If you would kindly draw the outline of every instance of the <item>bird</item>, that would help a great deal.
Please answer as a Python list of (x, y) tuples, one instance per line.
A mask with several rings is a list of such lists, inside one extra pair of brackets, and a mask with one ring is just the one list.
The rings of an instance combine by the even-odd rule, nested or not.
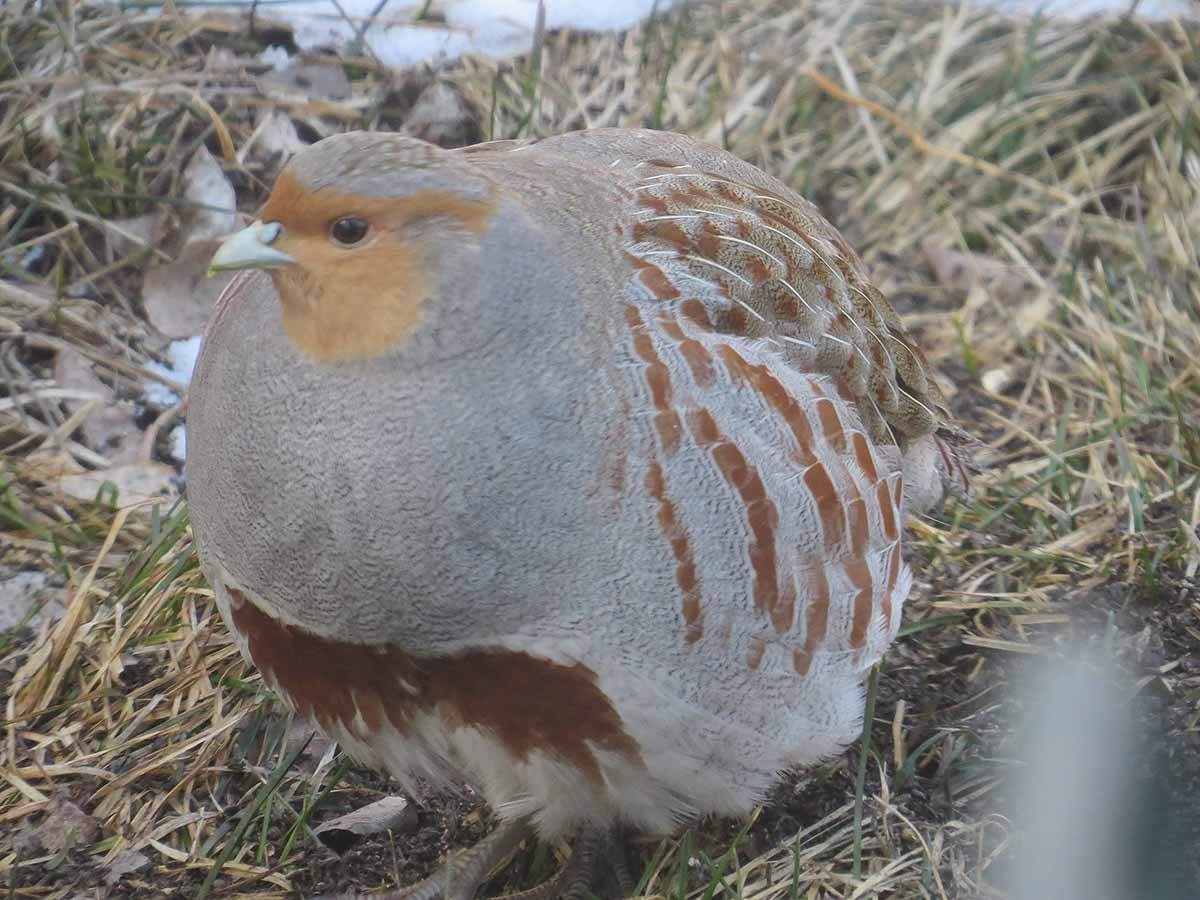
[(286, 164), (253, 222), (218, 246), (210, 269), (237, 272), (211, 311), (189, 396), (186, 481), (194, 541), (217, 606), (242, 653), (288, 707), (312, 720), (358, 762), (384, 770), (416, 797), (435, 787), (470, 785), (500, 820), (497, 831), (427, 882), (389, 897), (470, 899), (490, 869), (527, 838), (556, 841), (626, 828), (661, 835), (704, 815), (747, 817), (785, 773), (841, 753), (862, 730), (866, 676), (896, 636), (914, 575), (904, 553), (904, 522), (970, 490), (971, 458), (930, 363), (848, 243), (815, 207), (775, 177), (723, 150), (681, 134), (643, 129), (600, 128), (447, 150), (394, 132), (341, 132), (302, 149)]

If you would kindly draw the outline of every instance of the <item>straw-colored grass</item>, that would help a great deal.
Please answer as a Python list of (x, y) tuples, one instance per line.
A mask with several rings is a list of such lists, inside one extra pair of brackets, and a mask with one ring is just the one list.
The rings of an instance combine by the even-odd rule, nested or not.
[[(485, 139), (606, 125), (646, 125), (697, 134), (765, 167), (819, 203), (862, 253), (952, 385), (952, 404), (985, 445), (976, 498), (912, 526), (910, 548), (919, 574), (903, 637), (881, 667), (868, 753), (856, 748), (784, 789), (748, 828), (710, 822), (646, 852), (641, 894), (673, 897), (814, 898), (995, 896), (995, 864), (1010, 844), (998, 758), (1008, 753), (1004, 687), (1017, 657), (1055, 653), (1057, 638), (1105, 633), (1142, 692), (1160, 696), (1164, 734), (1179, 785), (1199, 782), (1200, 668), (1200, 537), (1200, 30), (1122, 20), (1014, 21), (980, 9), (893, 0), (693, 3), (618, 37), (551, 33), (537, 54), (507, 64), (468, 58), (440, 74), (466, 97)], [(173, 250), (129, 235), (129, 220), (179, 202), (182, 167), (202, 143), (224, 162), (245, 211), (260, 203), (280, 161), (256, 150), (256, 128), (270, 111), (292, 118), (306, 139), (353, 127), (399, 128), (424, 74), (393, 74), (368, 59), (345, 60), (354, 93), (339, 100), (280, 95), (256, 78), (257, 40), (228, 20), (117, 12), (69, 3), (0, 11), (0, 549), (5, 566), (43, 570), (67, 585), (68, 614), (54, 626), (3, 637), (0, 681), (8, 685), (0, 761), (0, 875), (9, 897), (102, 896), (114, 864), (141, 864), (112, 888), (113, 896), (275, 896), (387, 884), (429, 869), (444, 846), (478, 837), (481, 815), (461, 806), (424, 812), (417, 835), (373, 839), (341, 865), (310, 835), (312, 823), (381, 794), (385, 783), (336, 759), (297, 756), (276, 706), (232, 646), (196, 566), (183, 505), (151, 513), (67, 500), (54, 491), (54, 472), (69, 464), (104, 469), (104, 454), (82, 443), (51, 374), (54, 355), (67, 345), (86, 353), (118, 391), (130, 396), (165, 343), (146, 323), (138, 302), (141, 273)], [(24, 835), (65, 798), (93, 817), (97, 830), (57, 851), (31, 851)], [(526, 883), (552, 863), (539, 855), (496, 884)], [(39, 243), (50, 262), (30, 271), (14, 262)]]

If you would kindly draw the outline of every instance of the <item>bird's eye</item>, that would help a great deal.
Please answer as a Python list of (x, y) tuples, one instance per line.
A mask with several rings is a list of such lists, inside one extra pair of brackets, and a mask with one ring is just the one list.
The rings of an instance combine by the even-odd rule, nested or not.
[(335, 220), (330, 229), (330, 235), (335, 242), (343, 246), (352, 246), (363, 240), (368, 233), (369, 227), (366, 220), (352, 216), (347, 216)]

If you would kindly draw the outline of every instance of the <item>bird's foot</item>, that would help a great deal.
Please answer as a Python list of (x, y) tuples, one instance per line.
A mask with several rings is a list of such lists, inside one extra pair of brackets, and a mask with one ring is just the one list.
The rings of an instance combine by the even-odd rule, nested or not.
[(477, 891), (497, 867), (508, 858), (525, 839), (533, 835), (532, 826), (526, 818), (504, 824), (473, 847), (458, 853), (451, 853), (442, 867), (423, 881), (409, 887), (377, 894), (361, 895), (354, 894), (340, 895), (336, 900), (474, 900)]
[[(474, 900), (478, 890), (500, 864), (508, 858), (521, 842), (534, 834), (528, 820), (519, 820), (502, 826), (474, 847), (450, 857), (444, 867), (420, 883), (403, 889), (378, 894), (342, 897), (338, 900)], [(534, 888), (500, 896), (498, 900), (583, 900), (594, 881), (599, 860), (612, 865), (620, 883), (628, 878), (620, 852), (614, 858), (613, 851), (620, 848), (609, 832), (587, 828), (579, 834), (569, 858), (557, 874)]]
[(520, 892), (503, 895), (495, 900), (573, 900), (584, 900), (596, 874), (597, 857), (605, 853), (608, 834), (594, 829), (586, 829), (580, 833), (567, 861), (557, 874), (536, 887)]

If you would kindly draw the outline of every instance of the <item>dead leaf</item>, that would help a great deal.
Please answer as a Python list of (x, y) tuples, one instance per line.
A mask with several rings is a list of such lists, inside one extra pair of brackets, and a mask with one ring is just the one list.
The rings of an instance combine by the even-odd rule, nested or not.
[(159, 497), (171, 499), (177, 494), (173, 482), (175, 472), (172, 467), (158, 462), (143, 462), (65, 476), (59, 480), (58, 487), (65, 494), (82, 501), (93, 501), (104, 482), (112, 482), (117, 490), (116, 505), (120, 507)]
[(435, 81), (423, 89), (405, 121), (403, 128), (404, 133), (447, 148), (460, 147), (474, 142), (478, 137), (477, 123), (470, 107), (459, 91), (445, 82)]
[(297, 715), (290, 724), (284, 738), (284, 752), (291, 752), (299, 748), (307, 742), (303, 756), (311, 758), (319, 758), (325, 754), (334, 742), (317, 730), (311, 722), (302, 716)]
[(106, 230), (105, 234), (110, 250), (110, 262), (124, 254), (134, 251), (145, 245), (133, 240), (129, 236), (140, 238), (145, 244), (160, 245), (165, 237), (165, 226), (166, 218), (163, 209), (139, 216), (125, 219), (109, 220), (121, 230), (112, 229)]
[(33, 857), (39, 855), (42, 851), (37, 828), (27, 824), (20, 828), (13, 837), (11, 847), (18, 857)]
[(201, 334), (213, 304), (235, 273), (223, 272), (208, 278), (207, 267), (221, 241), (210, 239), (188, 242), (174, 262), (148, 269), (143, 280), (142, 297), (147, 316), (156, 329), (172, 339), (184, 339)]
[(297, 713), (292, 719), (284, 736), (282, 753), (300, 752), (297, 762), (298, 769), (312, 775), (324, 770), (332, 763), (338, 748), (336, 742), (317, 729), (312, 722)]
[(115, 465), (135, 461), (141, 433), (132, 405), (123, 405), (117, 400), (113, 390), (96, 375), (93, 363), (82, 354), (70, 347), (65, 347), (58, 352), (55, 362), (54, 377), (59, 386), (97, 394), (102, 399), (89, 401), (75, 400), (61, 401), (69, 416), (73, 416), (89, 406), (90, 410), (77, 426), (88, 447), (104, 455)]
[(307, 145), (300, 137), (290, 117), (278, 110), (270, 110), (256, 129), (251, 144), (267, 156), (281, 155), (281, 160), (286, 160)]
[(1037, 290), (1037, 284), (1024, 275), (1019, 267), (982, 254), (951, 250), (941, 246), (932, 239), (922, 243), (922, 249), (933, 270), (936, 280), (945, 288), (965, 294), (977, 285), (983, 285), (995, 299), (1013, 301), (1030, 295)]
[(971, 323), (971, 342), (981, 354), (987, 348), (989, 355), (1010, 352), (1015, 339), (1023, 341), (1038, 328), (1052, 312), (1050, 293), (1042, 287), (1036, 274), (1027, 269), (983, 254), (950, 250), (931, 239), (922, 243), (922, 250), (932, 268), (936, 281), (950, 292), (961, 295), (964, 318)]
[(123, 851), (111, 860), (106, 867), (107, 871), (104, 877), (105, 882), (111, 886), (116, 884), (123, 876), (140, 870), (149, 864), (150, 860), (147, 855), (138, 851)]
[(5, 567), (0, 569), (0, 632), (8, 631), (21, 623), (36, 608), (28, 623), (30, 627), (37, 628), (44, 622), (53, 622), (62, 616), (65, 611), (66, 592), (61, 588), (52, 587), (46, 574), (36, 571), (16, 571)]
[(338, 853), (344, 852), (365, 836), (388, 830), (408, 832), (414, 829), (417, 823), (416, 809), (405, 798), (392, 796), (383, 798), (357, 810), (324, 823), (314, 829), (314, 833), (323, 844)]
[(272, 70), (259, 77), (258, 86), (262, 92), (273, 99), (330, 100), (343, 100), (351, 96), (352, 88), (343, 68), (339, 65), (293, 61), (285, 67)]
[(183, 173), (183, 199), (187, 204), (181, 212), (168, 206), (134, 218), (112, 220), (107, 231), (110, 261), (147, 245), (163, 252), (157, 258), (165, 258), (188, 243), (224, 237), (242, 226), (242, 217), (236, 208), (236, 194), (217, 159), (202, 145), (194, 152)]
[(194, 242), (223, 237), (238, 229), (241, 223), (241, 217), (236, 208), (236, 194), (221, 166), (208, 150), (202, 145), (194, 153), (183, 173), (184, 187), (184, 200), (201, 208), (191, 208), (185, 217), (183, 230), (186, 242)]
[(86, 813), (75, 804), (67, 800), (55, 796), (46, 808), (46, 817), (37, 827), (33, 836), (38, 844), (45, 850), (52, 853), (72, 847), (76, 848), (92, 845), (100, 836), (100, 822)]

